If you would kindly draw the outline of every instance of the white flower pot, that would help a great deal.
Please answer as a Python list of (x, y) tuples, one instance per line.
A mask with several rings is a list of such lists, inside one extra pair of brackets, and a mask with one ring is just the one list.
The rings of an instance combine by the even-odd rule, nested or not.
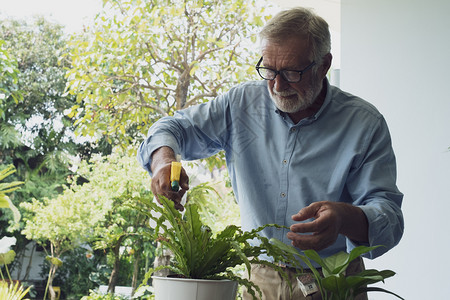
[(209, 280), (197, 279), (177, 278), (152, 276), (155, 295), (155, 300), (173, 300), (177, 299), (190, 300), (235, 300), (236, 298), (238, 283), (234, 281), (226, 280)]

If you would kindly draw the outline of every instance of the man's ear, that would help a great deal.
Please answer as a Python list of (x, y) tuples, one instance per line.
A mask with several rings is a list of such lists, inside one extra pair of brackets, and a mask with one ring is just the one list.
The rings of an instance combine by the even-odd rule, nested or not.
[(323, 58), (322, 60), (322, 64), (320, 66), (318, 70), (319, 74), (322, 79), (327, 75), (329, 69), (330, 69), (332, 61), (332, 55), (331, 53), (327, 53)]

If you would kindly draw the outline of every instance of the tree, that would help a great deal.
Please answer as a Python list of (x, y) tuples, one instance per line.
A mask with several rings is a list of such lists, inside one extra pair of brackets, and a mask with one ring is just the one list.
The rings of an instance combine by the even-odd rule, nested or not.
[[(88, 157), (94, 150), (89, 143), (81, 143), (74, 137), (72, 121), (63, 112), (73, 106), (76, 100), (73, 96), (64, 94), (66, 82), (65, 71), (69, 66), (68, 62), (60, 59), (66, 50), (68, 37), (63, 33), (63, 26), (46, 21), (43, 17), (36, 17), (27, 21), (10, 19), (0, 21), (0, 131), (0, 168), (12, 164), (18, 169), (11, 179), (25, 182), (22, 188), (16, 192), (12, 200), (17, 207), (20, 202), (29, 202), (33, 198), (40, 201), (46, 197), (53, 198), (62, 191), (61, 186), (66, 184), (66, 177), (72, 173), (70, 160), (72, 156)], [(29, 272), (20, 272), (29, 269), (21, 265), (26, 263), (22, 251), (28, 242), (18, 230), (13, 233), (17, 239), (16, 249), (18, 256), (14, 263), (15, 267), (19, 266), (18, 279), (26, 279)], [(24, 224), (13, 224), (10, 218), (0, 212), (0, 235), (22, 228)]]
[[(138, 281), (139, 263), (143, 257), (138, 255), (144, 252), (145, 244), (152, 244), (139, 232), (147, 229), (148, 218), (140, 214), (126, 204), (136, 203), (142, 197), (151, 197), (151, 193), (148, 188), (148, 176), (143, 169), (139, 166), (135, 157), (125, 155), (123, 151), (116, 151), (108, 156), (95, 155), (88, 161), (84, 160), (79, 163), (76, 176), (71, 179), (70, 187), (65, 190), (63, 194), (42, 204), (36, 200), (31, 204), (21, 204), (22, 207), (32, 212), (33, 216), (24, 216), (27, 220), (23, 233), (29, 238), (40, 241), (40, 243), (50, 242), (51, 250), (50, 256), (59, 259), (64, 252), (71, 251), (83, 243), (89, 242), (95, 245), (94, 248), (103, 249), (111, 254), (113, 258), (113, 270), (110, 277), (109, 290), (113, 293), (117, 280), (117, 276), (120, 270), (120, 260), (122, 255), (128, 255), (121, 252), (122, 246), (126, 245), (127, 240), (133, 240), (127, 245), (133, 250), (129, 255), (133, 255), (135, 259), (136, 271), (133, 275), (135, 287)], [(52, 263), (50, 273), (50, 286), (58, 266)], [(83, 181), (78, 180), (77, 176), (84, 177)], [(145, 249), (147, 254), (149, 249)], [(153, 247), (149, 250), (154, 251)]]
[[(156, 248), (153, 241), (147, 238), (141, 233), (148, 230), (147, 225), (150, 219), (146, 216), (130, 206), (139, 206), (142, 198), (152, 198), (151, 191), (143, 191), (136, 193), (135, 189), (129, 187), (123, 194), (113, 199), (113, 207), (107, 214), (104, 222), (101, 223), (97, 230), (98, 234), (98, 239), (95, 244), (95, 249), (103, 249), (111, 254), (113, 261), (113, 268), (109, 279), (108, 288), (108, 292), (114, 293), (120, 273), (122, 272), (121, 263), (121, 259), (123, 255), (130, 255), (133, 262), (133, 271), (131, 285), (134, 292), (139, 282), (139, 276), (141, 267), (142, 257), (146, 260), (153, 256)], [(127, 247), (130, 251), (124, 252), (120, 250)], [(146, 256), (141, 255), (145, 250)], [(148, 248), (152, 251), (149, 253)]]
[[(47, 260), (51, 263), (46, 291), (50, 291), (51, 299), (55, 300), (55, 293), (52, 285), (57, 269), (62, 266), (61, 255), (93, 239), (94, 235), (93, 229), (100, 220), (104, 217), (103, 208), (99, 202), (90, 201), (92, 198), (88, 198), (88, 194), (92, 197), (92, 191), (82, 190), (76, 192), (71, 188), (66, 188), (63, 193), (52, 199), (47, 198), (42, 202), (35, 199), (30, 203), (23, 202), (19, 205), (29, 213), (23, 214), (26, 221), (25, 228), (21, 231), (28, 239), (36, 241), (43, 246), (47, 253)], [(50, 252), (46, 251), (49, 246)]]
[(24, 173), (23, 166), (34, 169), (38, 169), (42, 172), (60, 172), (60, 164), (66, 165), (64, 152), (73, 153), (74, 143), (70, 131), (70, 121), (62, 112), (73, 105), (73, 99), (63, 95), (65, 85), (64, 70), (68, 65), (58, 64), (58, 58), (62, 53), (66, 44), (61, 25), (49, 23), (41, 17), (30, 22), (11, 20), (5, 20), (0, 23), (0, 39), (3, 39), (8, 50), (17, 62), (19, 72), (17, 76), (17, 86), (22, 92), (23, 98), (20, 102), (14, 99), (9, 100), (4, 111), (4, 122), (2, 126), (8, 126), (16, 131), (20, 143), (13, 144), (5, 142), (1, 144), (1, 156), (5, 161), (9, 157), (18, 167), (18, 173)]
[[(108, 292), (114, 291), (121, 268), (120, 262), (123, 255), (132, 255), (134, 267), (132, 285), (135, 289), (138, 283), (139, 263), (144, 259), (148, 259), (149, 250), (155, 252), (151, 242), (140, 233), (148, 229), (148, 218), (131, 207), (131, 205), (139, 205), (139, 200), (143, 198), (152, 198), (149, 186), (148, 174), (139, 166), (134, 156), (128, 156), (122, 151), (117, 150), (105, 158), (98, 155), (93, 156), (89, 162), (85, 161), (81, 162), (77, 172), (89, 181), (79, 188), (94, 192), (92, 197), (87, 195), (86, 201), (101, 202), (104, 209), (104, 218), (96, 225), (96, 240), (94, 248), (103, 249), (111, 254), (113, 258), (113, 269), (109, 281)], [(130, 253), (124, 253), (119, 250), (126, 245), (130, 248)], [(98, 193), (104, 193), (102, 200), (95, 196)], [(145, 249), (147, 257), (142, 255)]]
[[(64, 113), (75, 104), (75, 96), (65, 94), (66, 79), (63, 77), (70, 66), (69, 61), (60, 59), (67, 50), (67, 39), (62, 26), (57, 24), (46, 21), (43, 17), (36, 17), (26, 21), (10, 19), (0, 21), (0, 40), (4, 40), (3, 48), (8, 51), (11, 62), (15, 62), (17, 70), (11, 83), (5, 82), (21, 91), (22, 98), (13, 95), (0, 102), (0, 111), (2, 118), (0, 125), (0, 164), (14, 164), (17, 169), (17, 177), (26, 183), (18, 195), (18, 200), (25, 201), (32, 198), (40, 199), (44, 197), (52, 197), (60, 192), (59, 186), (65, 183), (65, 179), (70, 173), (70, 156), (79, 155), (83, 157), (89, 156), (93, 150), (89, 148), (89, 144), (76, 139), (73, 132), (73, 121)], [(105, 149), (105, 153), (109, 153), (109, 149)]]
[[(21, 97), (8, 96), (0, 105), (3, 120), (0, 124), (0, 165), (14, 164), (17, 169), (15, 179), (24, 181), (25, 185), (16, 195), (16, 203), (30, 200), (32, 198), (40, 199), (46, 196), (50, 197), (58, 193), (57, 187), (65, 182), (65, 177), (69, 173), (67, 155), (73, 153), (74, 144), (68, 133), (70, 128), (69, 119), (63, 115), (63, 111), (72, 105), (71, 99), (62, 96), (65, 84), (63, 65), (58, 65), (58, 57), (65, 45), (61, 26), (49, 23), (40, 17), (30, 22), (11, 20), (4, 20), (0, 22), (0, 39), (4, 41), (4, 47), (10, 55), (11, 61), (16, 61), (17, 71), (12, 86), (16, 86), (21, 92)], [(3, 230), (9, 226), (1, 226)]]
[(6, 44), (4, 40), (0, 39), (0, 119), (5, 120), (6, 101), (10, 98), (16, 103), (22, 100), (22, 96), (18, 88), (18, 76), (19, 72), (18, 68), (17, 63), (11, 56), (6, 48)]
[(263, 22), (263, 13), (265, 4), (255, 0), (250, 1), (236, 0), (231, 1), (209, 0), (159, 0), (155, 1), (131, 0), (124, 1), (106, 0), (104, 11), (97, 17), (95, 27), (87, 29), (85, 34), (72, 39), (69, 58), (72, 63), (71, 69), (67, 72), (68, 92), (77, 97), (77, 105), (73, 106), (70, 115), (76, 119), (77, 131), (83, 135), (96, 136), (107, 136), (109, 142), (118, 145), (127, 145), (141, 138), (151, 123), (163, 116), (170, 115), (176, 110), (185, 108), (198, 103), (208, 101), (232, 85), (255, 76), (253, 67), (257, 58), (252, 42), (256, 41), (256, 30)]
[[(17, 104), (23, 99), (17, 85), (19, 72), (17, 65), (17, 61), (13, 59), (6, 48), (6, 42), (0, 39), (0, 121), (0, 145), (5, 145), (7, 146), (20, 144), (19, 139), (15, 130), (6, 124), (6, 112), (10, 103), (15, 103)], [(2, 180), (16, 171), (14, 166), (3, 163), (2, 154), (0, 149), (0, 165), (2, 170), (0, 173), (0, 180)], [(15, 223), (18, 223), (18, 215), (20, 215), (18, 211), (13, 204), (0, 188), (0, 207), (12, 207), (15, 211)], [(9, 184), (1, 183), (4, 185), (9, 186)], [(3, 201), (8, 201), (8, 203), (3, 203)]]

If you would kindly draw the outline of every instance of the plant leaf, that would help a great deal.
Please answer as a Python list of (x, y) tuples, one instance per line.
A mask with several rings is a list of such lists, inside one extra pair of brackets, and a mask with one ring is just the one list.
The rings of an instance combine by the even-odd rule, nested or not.
[[(348, 259), (349, 254), (345, 252), (342, 251), (335, 254), (325, 258), (323, 258), (323, 263), (328, 267), (323, 270), (324, 272), (324, 276), (327, 276), (333, 274), (339, 275), (340, 274)], [(328, 270), (331, 270), (331, 273), (328, 273)]]
[(299, 255), (299, 252), (293, 247), (286, 244), (275, 238), (271, 238), (269, 241), (276, 246), (282, 249), (286, 252), (290, 253), (294, 255)]
[(322, 279), (321, 281), (323, 288), (331, 292), (341, 296), (347, 289), (348, 291), (348, 287), (345, 276), (341, 274), (342, 275), (331, 275)]
[(329, 274), (333, 273), (332, 272), (327, 265), (320, 256), (315, 250), (305, 250), (304, 252), (305, 256), (319, 264), (323, 269), (323, 270)]
[(0, 208), (8, 208), (12, 211), (13, 215), (13, 219), (15, 223), (18, 223), (20, 221), (21, 215), (19, 211), (15, 205), (14, 207), (14, 205), (8, 196), (5, 195), (0, 192)]
[(354, 294), (355, 296), (362, 293), (369, 292), (382, 292), (393, 295), (394, 296), (400, 299), (404, 300), (406, 300), (397, 294), (385, 289), (378, 287), (367, 287), (365, 288), (361, 288), (357, 290)]
[(355, 289), (356, 289), (362, 286), (376, 283), (380, 282), (384, 282), (384, 279), (391, 277), (395, 275), (395, 272), (388, 270), (381, 271), (370, 269), (369, 270), (365, 270), (356, 275), (348, 276), (347, 279), (348, 285)]
[(356, 247), (349, 253), (348, 262), (349, 263), (358, 257), (377, 248), (382, 247), (382, 245), (379, 245), (370, 247), (364, 246), (360, 246)]
[(4, 253), (0, 253), (0, 265), (5, 265), (9, 264), (14, 261), (16, 254), (14, 250), (9, 250), (8, 252)]

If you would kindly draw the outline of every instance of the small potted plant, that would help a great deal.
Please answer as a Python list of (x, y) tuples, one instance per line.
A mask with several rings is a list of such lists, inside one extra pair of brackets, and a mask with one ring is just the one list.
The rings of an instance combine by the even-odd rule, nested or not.
[[(270, 266), (279, 271), (287, 279), (287, 275), (279, 264), (290, 264), (301, 269), (299, 261), (295, 258), (294, 251), (284, 244), (274, 243), (259, 234), (265, 227), (282, 227), (274, 224), (269, 224), (248, 232), (244, 231), (238, 226), (230, 225), (217, 234), (213, 234), (209, 227), (203, 224), (198, 211), (199, 207), (195, 204), (187, 204), (184, 215), (174, 208), (174, 202), (163, 197), (159, 197), (161, 205), (157, 204), (151, 199), (145, 198), (140, 201), (146, 205), (144, 209), (136, 207), (156, 223), (156, 228), (145, 233), (155, 240), (159, 241), (173, 253), (173, 262), (169, 265), (163, 265), (148, 271), (145, 277), (144, 286), (151, 277), (155, 291), (156, 299), (182, 299), (186, 300), (213, 299), (219, 300), (226, 299), (235, 299), (238, 284), (244, 285), (255, 300), (257, 292), (261, 297), (260, 288), (247, 279), (231, 270), (232, 268), (245, 264), (250, 275), (250, 264), (261, 264)], [(173, 274), (171, 277), (163, 277), (151, 276), (155, 272), (163, 269), (170, 269)], [(273, 259), (274, 263), (258, 258), (263, 254), (267, 255)], [(257, 245), (251, 244), (251, 240), (258, 241)], [(220, 285), (224, 285), (223, 293), (220, 290)]]
[[(311, 269), (316, 281), (323, 300), (353, 300), (359, 294), (367, 292), (384, 292), (393, 295), (398, 298), (403, 299), (402, 297), (388, 290), (378, 287), (368, 287), (368, 285), (383, 282), (387, 278), (394, 276), (395, 272), (388, 270), (384, 270), (380, 271), (372, 269), (364, 270), (357, 274), (346, 276), (346, 269), (352, 261), (358, 258), (363, 254), (371, 251), (381, 246), (365, 247), (367, 246), (360, 246), (353, 249), (350, 253), (342, 252), (337, 253), (326, 258), (321, 258), (319, 254), (313, 250), (305, 250), (303, 255), (300, 256), (301, 260)], [(315, 262), (323, 268), (321, 273), (312, 265), (311, 261)], [(271, 241), (280, 247), (284, 247), (284, 244), (276, 240)], [(286, 247), (285, 251), (292, 251), (291, 247)]]

